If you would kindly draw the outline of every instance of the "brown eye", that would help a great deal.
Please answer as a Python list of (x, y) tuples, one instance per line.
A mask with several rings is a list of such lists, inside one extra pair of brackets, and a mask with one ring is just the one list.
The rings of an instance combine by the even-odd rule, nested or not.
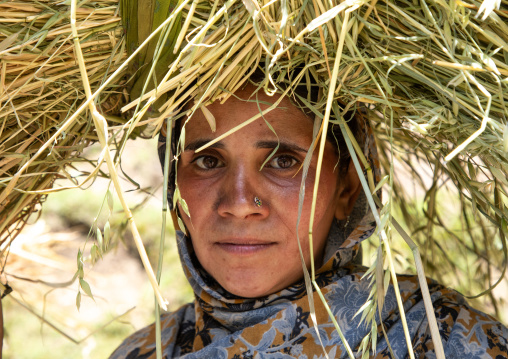
[(221, 161), (215, 157), (211, 156), (201, 156), (195, 160), (196, 165), (201, 169), (207, 170), (212, 169), (219, 167), (222, 167), (223, 165), (222, 161)]
[(270, 160), (269, 165), (271, 167), (277, 169), (288, 169), (292, 167), (298, 162), (294, 157), (287, 155), (282, 155), (274, 157)]

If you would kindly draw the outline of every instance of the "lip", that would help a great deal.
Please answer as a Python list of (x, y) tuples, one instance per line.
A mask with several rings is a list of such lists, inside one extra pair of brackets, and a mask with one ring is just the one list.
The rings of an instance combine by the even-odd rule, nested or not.
[(241, 255), (248, 255), (255, 254), (273, 247), (277, 243), (273, 242), (262, 241), (255, 239), (232, 239), (222, 240), (213, 244), (225, 252), (232, 254)]

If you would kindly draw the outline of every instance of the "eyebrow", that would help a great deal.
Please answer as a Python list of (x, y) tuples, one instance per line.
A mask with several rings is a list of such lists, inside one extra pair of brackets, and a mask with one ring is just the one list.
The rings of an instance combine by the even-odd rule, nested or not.
[[(210, 138), (211, 139), (198, 139), (190, 143), (185, 146), (185, 151), (195, 151), (201, 147), (207, 145), (210, 141), (214, 140)], [(224, 149), (225, 147), (223, 143), (219, 141), (219, 142), (214, 143), (207, 148), (215, 148)]]
[(282, 141), (259, 141), (255, 144), (257, 148), (262, 148), (273, 149), (279, 146), (279, 151), (293, 151), (306, 153), (309, 151), (293, 143), (286, 142)]

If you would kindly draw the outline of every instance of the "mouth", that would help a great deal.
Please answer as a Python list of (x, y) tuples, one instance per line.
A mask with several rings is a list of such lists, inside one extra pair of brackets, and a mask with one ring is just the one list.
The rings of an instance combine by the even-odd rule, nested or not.
[(277, 244), (274, 242), (269, 242), (256, 240), (244, 239), (229, 239), (214, 243), (216, 247), (222, 250), (231, 254), (242, 255), (248, 255), (257, 253), (271, 248)]

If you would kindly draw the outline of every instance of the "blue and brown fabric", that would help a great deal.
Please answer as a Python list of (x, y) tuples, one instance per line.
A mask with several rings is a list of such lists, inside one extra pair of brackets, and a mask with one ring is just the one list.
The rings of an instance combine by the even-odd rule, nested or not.
[[(190, 238), (178, 231), (177, 239), (180, 258), (186, 275), (195, 293), (195, 300), (174, 312), (161, 315), (163, 358), (201, 359), (206, 358), (312, 359), (325, 358), (324, 348), (329, 358), (348, 358), (345, 348), (316, 291), (312, 293), (316, 311), (317, 332), (312, 322), (308, 294), (303, 280), (281, 291), (263, 298), (249, 299), (235, 297), (224, 290), (200, 265), (194, 253)], [(375, 223), (364, 196), (357, 201), (349, 224), (334, 222), (330, 230), (323, 265), (316, 273), (316, 280), (347, 341), (357, 356), (361, 341), (371, 329), (371, 325), (361, 321), (361, 315), (355, 315), (368, 299), (371, 289), (368, 279), (362, 279), (368, 269), (354, 260), (359, 251), (361, 242), (371, 236), (375, 229)], [(493, 318), (470, 307), (461, 294), (429, 279), (428, 284), (446, 357), (463, 359), (482, 358), (508, 358), (508, 329)], [(418, 279), (411, 275), (399, 275), (398, 280), (415, 358), (435, 358), (434, 349)], [(378, 334), (376, 350), (370, 352), (370, 358), (392, 358), (390, 347), (395, 358), (408, 358), (408, 350), (393, 287), (389, 286), (381, 315), (376, 317)], [(155, 358), (155, 325), (150, 325), (128, 337), (112, 355), (112, 359)], [(364, 123), (361, 142), (374, 170), (375, 176), (379, 180), (379, 164), (374, 140), (369, 125)], [(381, 327), (386, 331), (387, 342)]]

